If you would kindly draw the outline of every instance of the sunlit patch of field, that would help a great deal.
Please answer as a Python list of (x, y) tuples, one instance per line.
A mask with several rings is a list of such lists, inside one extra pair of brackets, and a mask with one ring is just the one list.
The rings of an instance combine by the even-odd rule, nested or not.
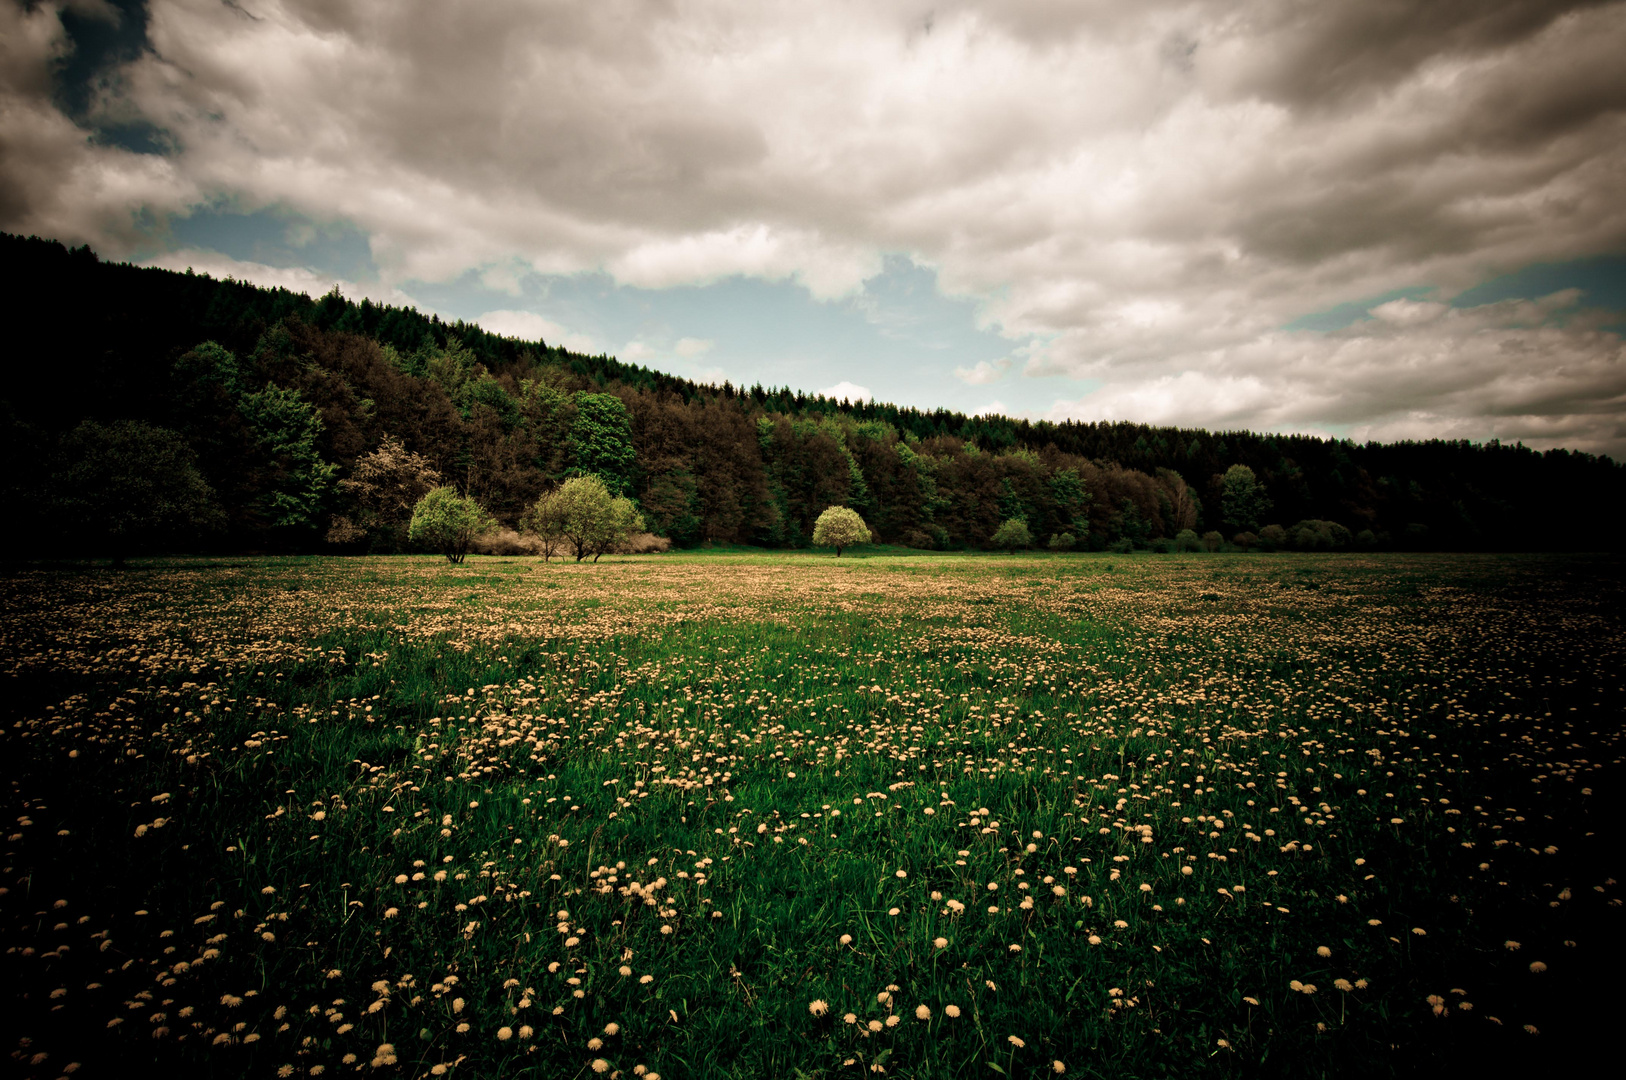
[(28, 569), (1, 580), (0, 656), (9, 686), (0, 737), (10, 803), (0, 899), (9, 1052), (21, 1076), (125, 1075), (138, 1064), (235, 1075), (732, 1076), (1167, 1075), (1394, 1071), (1393, 1047), (1511, 1053), (1575, 1020), (1563, 994), (1605, 938), (1618, 943), (1620, 830), (1615, 819), (1623, 671), (1619, 566), (1576, 559), (1256, 556), (852, 559), (665, 555), (580, 565), (493, 559), (191, 560), (129, 569)]

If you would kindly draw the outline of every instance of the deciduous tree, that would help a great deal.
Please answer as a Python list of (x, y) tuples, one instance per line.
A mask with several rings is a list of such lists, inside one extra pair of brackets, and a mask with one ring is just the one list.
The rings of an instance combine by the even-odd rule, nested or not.
[(850, 508), (842, 506), (831, 506), (821, 513), (815, 523), (812, 538), (813, 545), (821, 547), (835, 547), (838, 559), (845, 547), (871, 542), (872, 534), (860, 515)]

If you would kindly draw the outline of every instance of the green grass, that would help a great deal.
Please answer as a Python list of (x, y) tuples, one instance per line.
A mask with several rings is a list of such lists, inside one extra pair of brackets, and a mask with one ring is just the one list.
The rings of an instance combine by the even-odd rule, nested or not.
[(0, 917), (19, 1072), (54, 1077), (71, 1061), (116, 1072), (139, 1064), (225, 1074), (592, 1075), (590, 1063), (671, 1077), (1008, 1076), (1151, 1076), (1386, 1073), (1464, 1050), (1507, 1056), (1582, 1021), (1562, 999), (1618, 941), (1618, 826), (1599, 808), (1619, 754), (1621, 567), (1585, 558), (1110, 555), (818, 557), (751, 552), (606, 559), (595, 566), (501, 559), (187, 560), (130, 567), (33, 567), (3, 579), (8, 697), (1, 742), (13, 805)]

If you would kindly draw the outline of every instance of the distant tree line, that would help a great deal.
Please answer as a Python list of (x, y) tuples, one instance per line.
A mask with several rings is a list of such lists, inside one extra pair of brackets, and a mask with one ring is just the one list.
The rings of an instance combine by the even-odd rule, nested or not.
[(831, 505), (854, 509), (878, 542), (932, 549), (1211, 549), (1219, 548), (1533, 550), (1618, 548), (1626, 472), (1607, 456), (1460, 441), (1376, 443), (1114, 423), (1049, 423), (831, 399), (784, 389), (703, 385), (617, 360), (499, 336), (401, 308), (101, 261), (88, 249), (0, 233), (9, 341), (0, 410), (10, 542), (33, 551), (126, 555), (139, 550), (400, 551), (412, 545), (414, 507), (434, 490), (444, 519), (455, 495), (478, 508), (480, 526), (514, 530), (564, 514), (560, 502), (539, 518), (538, 505), (574, 477), (596, 477), (619, 515), (682, 547), (706, 543), (798, 547), (812, 543), (818, 518)]

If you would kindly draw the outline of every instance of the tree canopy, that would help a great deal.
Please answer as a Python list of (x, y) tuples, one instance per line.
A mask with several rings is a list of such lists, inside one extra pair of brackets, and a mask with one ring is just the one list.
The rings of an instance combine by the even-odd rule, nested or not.
[[(87, 249), (0, 234), (9, 338), (0, 385), (0, 446), (24, 466), (0, 474), (16, 527), (6, 543), (28, 537), (60, 551), (89, 536), (72, 506), (69, 440), (80, 424), (136, 423), (174, 433), (188, 449), (220, 515), (191, 545), (235, 549), (319, 550), (328, 536), (357, 549), (398, 550), (408, 517), (398, 500), (449, 484), (512, 530), (545, 493), (574, 477), (598, 476), (610, 496), (626, 497), (651, 530), (681, 546), (710, 543), (808, 547), (825, 508), (843, 505), (859, 515), (878, 542), (942, 550), (991, 548), (1003, 523), (1020, 517), (1034, 537), (1072, 535), (1080, 549), (1171, 547), (1183, 531), (1255, 538), (1261, 550), (1349, 541), (1356, 549), (1600, 549), (1620, 546), (1626, 470), (1609, 458), (1579, 452), (1441, 440), (1385, 444), (1239, 431), (1218, 432), (1127, 423), (1056, 423), (835, 400), (782, 388), (707, 384), (395, 307), (100, 261)], [(418, 479), (384, 479), (386, 446), (398, 471)]]
[(853, 509), (842, 506), (831, 506), (824, 510), (816, 520), (812, 540), (814, 546), (835, 547), (838, 559), (846, 547), (872, 542), (872, 533), (860, 515)]

